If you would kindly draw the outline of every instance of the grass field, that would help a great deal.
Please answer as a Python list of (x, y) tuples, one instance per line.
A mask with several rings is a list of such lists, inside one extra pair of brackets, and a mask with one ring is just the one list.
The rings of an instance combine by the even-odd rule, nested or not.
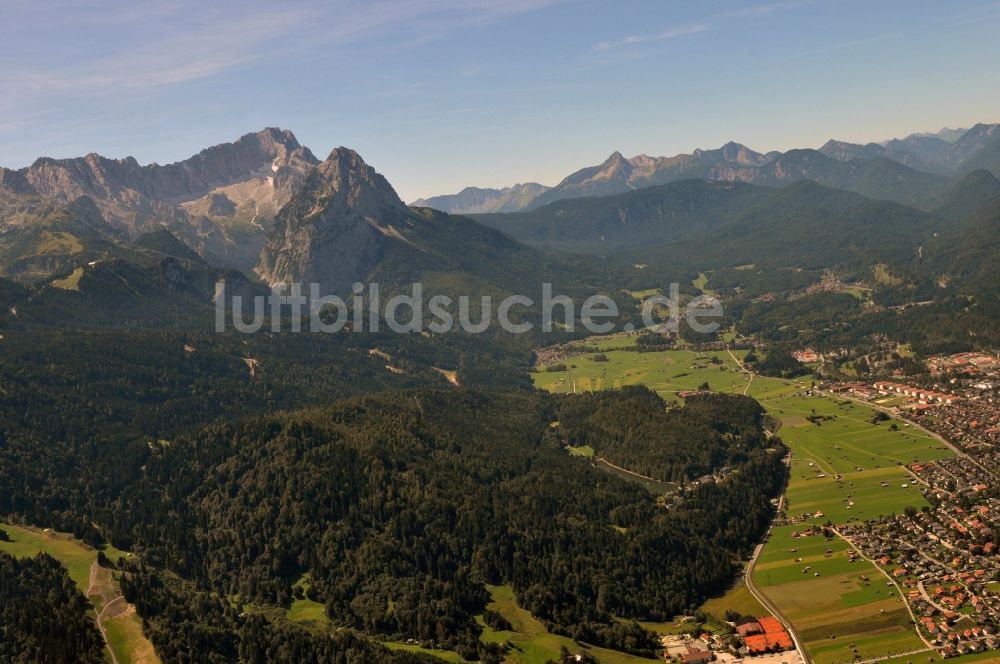
[(84, 247), (80, 240), (75, 236), (67, 232), (57, 232), (43, 231), (40, 235), (39, 241), (35, 249), (36, 255), (73, 254), (81, 252)]
[(67, 569), (70, 577), (82, 592), (86, 592), (89, 582), (91, 564), (96, 560), (96, 551), (74, 540), (71, 536), (55, 533), (49, 530), (35, 530), (0, 522), (0, 527), (8, 533), (11, 542), (0, 542), (0, 550), (18, 558), (29, 558), (44, 552), (59, 560)]
[(910, 618), (897, 591), (875, 567), (863, 560), (851, 561), (847, 553), (849, 546), (840, 538), (808, 537), (793, 537), (791, 533), (804, 530), (804, 525), (775, 528), (754, 571), (755, 582), (795, 626), (817, 664), (852, 661), (856, 655), (866, 658), (911, 651), (924, 646), (910, 625)]
[(78, 267), (69, 275), (62, 279), (53, 280), (50, 284), (54, 287), (69, 290), (79, 290), (79, 283), (84, 273), (84, 267)]
[[(565, 361), (568, 370), (551, 372), (543, 369), (532, 374), (536, 386), (552, 392), (567, 393), (618, 388), (628, 385), (645, 385), (656, 391), (665, 400), (675, 402), (680, 401), (679, 392), (696, 390), (707, 383), (712, 391), (745, 393), (761, 400), (775, 398), (797, 392), (808, 386), (806, 382), (796, 382), (757, 376), (752, 381), (727, 351), (704, 353), (687, 350), (639, 353), (634, 351), (611, 350), (610, 341), (586, 347), (601, 350), (608, 358), (608, 362), (596, 362), (591, 355), (578, 356)], [(741, 360), (746, 351), (733, 351), (734, 356)], [(617, 337), (613, 341), (631, 339), (628, 337)]]
[[(329, 623), (329, 619), (325, 611), (325, 605), (304, 597), (301, 599), (293, 599), (290, 607), (287, 612), (286, 617), (289, 621), (303, 623), (312, 623), (318, 625), (325, 625)], [(305, 573), (293, 586), (293, 590), (300, 587), (307, 593), (310, 583), (309, 575)]]
[[(518, 606), (513, 590), (508, 586), (488, 586), (492, 600), (487, 607), (498, 612), (512, 624), (513, 631), (495, 631), (486, 626), (481, 617), (477, 619), (483, 627), (482, 640), (486, 642), (513, 644), (514, 648), (507, 656), (506, 661), (521, 664), (542, 664), (559, 656), (561, 646), (566, 646), (572, 653), (579, 653), (583, 648), (570, 639), (549, 633), (543, 624), (532, 616), (530, 612)], [(586, 650), (604, 664), (649, 664), (650, 660), (596, 647), (586, 647)]]
[(708, 599), (700, 608), (705, 612), (718, 618), (724, 618), (728, 610), (738, 611), (741, 615), (764, 616), (770, 614), (751, 593), (741, 578), (722, 596)]
[[(953, 453), (935, 439), (898, 421), (871, 423), (877, 411), (862, 404), (796, 395), (764, 400), (769, 412), (781, 422), (778, 434), (793, 451), (793, 466), (786, 494), (788, 515), (814, 515), (806, 521), (820, 525), (828, 521), (842, 523), (903, 512), (907, 506), (919, 508), (926, 504), (912, 475), (907, 472), (903, 464), (949, 457)], [(849, 562), (846, 543), (838, 538), (828, 541), (821, 537), (791, 538), (791, 531), (806, 529), (805, 525), (776, 528), (762, 554), (753, 578), (794, 624), (817, 664), (831, 664), (918, 650), (925, 647), (913, 629), (902, 598), (881, 573), (866, 561)]]
[(382, 644), (391, 650), (412, 652), (432, 656), (443, 661), (458, 663), (465, 663), (464, 659), (456, 653), (452, 651), (438, 650), (424, 648), (417, 645), (395, 642), (382, 642)]

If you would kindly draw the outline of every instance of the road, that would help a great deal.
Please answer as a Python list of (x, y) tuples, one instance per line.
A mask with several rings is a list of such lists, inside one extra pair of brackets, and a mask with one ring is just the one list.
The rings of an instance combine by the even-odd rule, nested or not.
[[(744, 577), (746, 585), (749, 591), (767, 610), (784, 623), (795, 645), (801, 660), (805, 664), (814, 664), (791, 621), (781, 613), (780, 609), (775, 605), (757, 588), (753, 578), (753, 571), (761, 553), (774, 528), (773, 521), (760, 544), (755, 549), (753, 555), (746, 569)], [(783, 491), (780, 497), (776, 514), (776, 520), (782, 512), (785, 500), (785, 492)], [(791, 455), (785, 458), (786, 487), (790, 473)]]

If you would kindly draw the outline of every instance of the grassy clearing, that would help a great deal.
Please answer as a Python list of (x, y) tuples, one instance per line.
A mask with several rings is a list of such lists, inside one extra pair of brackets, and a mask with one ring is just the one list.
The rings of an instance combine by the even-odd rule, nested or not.
[(770, 614), (750, 592), (745, 583), (741, 579), (721, 597), (711, 598), (700, 607), (702, 611), (718, 618), (724, 618), (728, 610), (738, 611), (741, 615), (764, 616)]
[(69, 275), (62, 279), (53, 280), (51, 283), (52, 286), (60, 289), (78, 291), (79, 289), (79, 283), (84, 273), (84, 267), (78, 267)]
[[(44, 552), (59, 560), (82, 593), (86, 594), (90, 587), (91, 567), (96, 561), (97, 551), (67, 534), (0, 523), (0, 527), (8, 533), (11, 542), (0, 542), (0, 550), (19, 558), (32, 557)], [(155, 664), (159, 662), (151, 644), (143, 633), (140, 620), (132, 607), (113, 619), (103, 621), (107, 634), (108, 645), (114, 650), (120, 664)], [(88, 597), (97, 614), (111, 598), (119, 594), (117, 583), (110, 570), (101, 569), (93, 591)], [(112, 547), (105, 547), (104, 552), (112, 561), (128, 554)]]
[(50, 255), (73, 254), (83, 251), (84, 247), (80, 240), (72, 234), (67, 232), (57, 232), (43, 231), (40, 235), (39, 241), (35, 248), (35, 255)]
[(96, 560), (96, 550), (86, 546), (67, 535), (47, 530), (30, 529), (10, 524), (0, 523), (0, 527), (8, 533), (11, 542), (0, 542), (0, 550), (19, 558), (32, 557), (44, 552), (59, 560), (67, 569), (70, 576), (81, 592), (86, 592), (89, 582), (91, 564)]
[(626, 291), (627, 294), (633, 298), (641, 302), (659, 293), (659, 289), (654, 288), (640, 290)]
[(137, 615), (134, 608), (130, 607), (126, 612), (104, 622), (108, 643), (115, 653), (119, 663), (144, 664), (159, 664), (160, 660), (151, 644), (142, 631), (141, 620)]
[(542, 664), (558, 657), (562, 645), (576, 654), (585, 650), (593, 655), (603, 664), (648, 664), (651, 660), (601, 648), (580, 645), (568, 638), (555, 635), (548, 632), (542, 623), (518, 605), (512, 589), (508, 586), (487, 586), (492, 599), (487, 607), (498, 612), (511, 623), (512, 631), (495, 631), (484, 624), (481, 618), (477, 618), (483, 627), (482, 641), (502, 644), (509, 643), (514, 647), (507, 655), (506, 661), (518, 664)]
[(575, 456), (591, 458), (594, 456), (594, 449), (590, 446), (581, 446), (577, 447), (571, 446), (566, 447), (572, 456)]
[(706, 274), (700, 272), (698, 278), (692, 281), (693, 286), (701, 291), (705, 296), (715, 296), (715, 291), (706, 288), (709, 278)]
[[(329, 623), (329, 619), (325, 611), (325, 605), (309, 599), (304, 595), (302, 599), (294, 598), (286, 614), (287, 621), (303, 623), (313, 623), (319, 625), (325, 625)], [(310, 583), (309, 574), (305, 573), (293, 586), (293, 591), (297, 588), (302, 588), (304, 594), (309, 591)]]
[(404, 651), (431, 656), (446, 662), (463, 663), (466, 661), (454, 651), (448, 651), (424, 648), (417, 645), (395, 642), (382, 642), (382, 644), (391, 650), (398, 651)]

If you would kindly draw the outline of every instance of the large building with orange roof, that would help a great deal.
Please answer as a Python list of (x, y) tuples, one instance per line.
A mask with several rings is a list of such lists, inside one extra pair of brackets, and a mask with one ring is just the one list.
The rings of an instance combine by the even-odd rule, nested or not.
[(761, 634), (749, 635), (744, 638), (744, 643), (751, 654), (758, 654), (783, 650), (789, 650), (794, 648), (794, 643), (785, 628), (779, 620), (770, 616), (758, 618), (757, 622), (765, 632)]

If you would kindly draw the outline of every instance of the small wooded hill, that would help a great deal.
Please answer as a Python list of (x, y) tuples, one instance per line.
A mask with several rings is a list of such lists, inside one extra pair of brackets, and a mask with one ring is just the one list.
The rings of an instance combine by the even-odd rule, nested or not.
[[(107, 533), (113, 542), (141, 550), (146, 565), (173, 570), (199, 588), (247, 602), (288, 606), (294, 582), (308, 572), (311, 598), (324, 604), (333, 623), (384, 637), (429, 640), (475, 658), (479, 628), (473, 619), (488, 602), (483, 583), (512, 585), (522, 605), (557, 631), (587, 642), (652, 656), (657, 639), (622, 618), (667, 619), (731, 581), (732, 561), (749, 552), (773, 515), (769, 500), (781, 489), (781, 450), (767, 450), (760, 432), (760, 407), (747, 398), (716, 396), (678, 413), (666, 412), (662, 401), (642, 388), (596, 397), (619, 416), (592, 441), (601, 448), (630, 431), (638, 431), (631, 443), (678, 479), (714, 470), (725, 460), (739, 471), (722, 483), (701, 485), (670, 510), (659, 509), (645, 487), (618, 478), (563, 450), (562, 425), (578, 432), (588, 430), (589, 404), (537, 394), (491, 395), (445, 391), (394, 392), (354, 399), (319, 409), (214, 426), (155, 450), (142, 476), (113, 503)], [(130, 590), (142, 615), (154, 624), (154, 640), (178, 641), (172, 625), (183, 618), (141, 597), (158, 583), (146, 577)], [(689, 449), (706, 449), (704, 459), (689, 460)], [(660, 441), (650, 436), (673, 429), (672, 440)], [(634, 428), (650, 420), (656, 423), (649, 431)]]
[(923, 274), (953, 288), (979, 296), (983, 303), (992, 303), (995, 310), (1000, 310), (998, 299), (1000, 295), (1000, 195), (980, 205), (965, 221), (933, 239), (928, 248), (926, 262), (923, 268)]

